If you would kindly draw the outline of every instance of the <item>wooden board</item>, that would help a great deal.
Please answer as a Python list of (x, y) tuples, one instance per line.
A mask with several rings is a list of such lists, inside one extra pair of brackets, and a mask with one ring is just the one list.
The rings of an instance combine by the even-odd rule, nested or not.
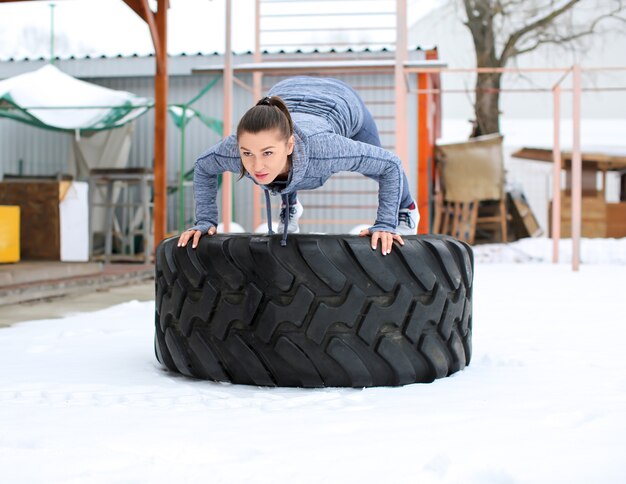
[(533, 212), (524, 195), (521, 191), (514, 190), (508, 193), (509, 199), (509, 209), (511, 217), (511, 226), (515, 239), (530, 237), (536, 237), (541, 236), (543, 232)]
[(0, 183), (0, 205), (15, 205), (20, 207), (20, 236), (21, 258), (25, 260), (60, 260), (60, 229), (59, 206), (60, 186), (58, 181), (5, 181)]
[[(616, 238), (626, 237), (626, 203), (606, 203), (602, 197), (582, 197), (582, 224), (581, 233), (582, 237), (597, 238), (605, 238), (609, 237)], [(571, 236), (571, 198), (566, 196), (562, 195), (561, 230), (561, 237), (567, 238)], [(551, 202), (548, 209), (550, 228), (551, 224), (552, 202)]]
[(621, 203), (607, 203), (607, 228), (606, 237), (619, 238), (626, 237), (626, 201)]

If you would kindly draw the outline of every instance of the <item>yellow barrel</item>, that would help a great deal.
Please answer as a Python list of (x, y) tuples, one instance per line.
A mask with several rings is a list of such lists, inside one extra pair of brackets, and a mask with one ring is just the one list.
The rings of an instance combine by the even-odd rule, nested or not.
[(11, 262), (18, 262), (20, 259), (20, 206), (4, 206), (0, 205), (0, 263)]

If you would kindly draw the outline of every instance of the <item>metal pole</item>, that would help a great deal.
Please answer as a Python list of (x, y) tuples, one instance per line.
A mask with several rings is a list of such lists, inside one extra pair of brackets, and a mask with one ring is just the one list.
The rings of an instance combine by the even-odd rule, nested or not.
[[(226, 29), (225, 40), (224, 67), (224, 76), (223, 80), (224, 86), (224, 137), (230, 136), (232, 129), (232, 97), (233, 81), (231, 31), (232, 31), (232, 0), (226, 0), (225, 25)], [(232, 174), (229, 172), (224, 172), (222, 176), (222, 210), (223, 230), (224, 234), (230, 232), (230, 228), (232, 213)]]
[(578, 272), (580, 261), (580, 250), (582, 199), (582, 163), (580, 141), (581, 93), (581, 72), (580, 65), (575, 64), (572, 71), (573, 79), (573, 107), (572, 111), (573, 119), (573, 137), (571, 170), (572, 168), (572, 218), (571, 222), (572, 230), (572, 269)]
[(407, 58), (407, 9), (406, 0), (396, 0), (396, 36), (395, 69), (395, 120), (396, 142), (396, 154), (402, 161), (404, 170), (408, 173), (408, 147), (407, 124), (408, 115), (407, 102), (407, 90), (405, 78), (405, 70), (404, 63)]
[[(259, 64), (261, 61), (261, 43), (260, 38), (261, 20), (261, 4), (260, 0), (255, 0), (255, 39), (254, 62)], [(253, 183), (253, 230), (254, 230), (261, 225), (261, 190), (259, 186)], [(258, 71), (254, 71), (253, 76), (253, 102), (257, 102), (261, 98), (262, 84), (262, 73)]]
[(554, 137), (553, 142), (553, 192), (552, 211), (551, 230), (553, 246), (553, 255), (552, 259), (553, 263), (558, 263), (559, 259), (559, 244), (561, 233), (561, 170), (562, 166), (560, 142), (560, 107), (561, 85), (556, 85), (553, 89), (553, 133)]
[(178, 188), (179, 202), (179, 219), (178, 224), (180, 234), (185, 230), (185, 199), (184, 178), (186, 169), (185, 164), (185, 144), (187, 117), (187, 105), (184, 105), (182, 109), (182, 121), (180, 133), (181, 138), (180, 147), (179, 178)]
[(50, 10), (50, 64), (54, 64), (54, 10), (55, 4), (51, 3), (49, 4)]
[(419, 73), (417, 76), (418, 88), (419, 92), (417, 96), (418, 100), (418, 162), (416, 191), (417, 199), (417, 203), (420, 215), (420, 221), (418, 227), (418, 233), (422, 234), (430, 231), (431, 224), (430, 215), (430, 198), (429, 181), (430, 177), (428, 176), (430, 161), (430, 113), (429, 111), (430, 95), (421, 91), (429, 88), (429, 74)]

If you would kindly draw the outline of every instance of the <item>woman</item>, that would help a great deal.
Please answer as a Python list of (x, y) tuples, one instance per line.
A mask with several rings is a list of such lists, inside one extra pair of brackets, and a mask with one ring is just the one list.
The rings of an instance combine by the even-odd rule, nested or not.
[(194, 177), (194, 189), (196, 204), (196, 225), (184, 232), (180, 237), (178, 245), (184, 247), (190, 239), (195, 249), (202, 234), (215, 235), (218, 215), (216, 202), (217, 188), (217, 175), (225, 171), (238, 172), (241, 176), (250, 178), (265, 190), (268, 222), (271, 220), (269, 194), (280, 194), (282, 198), (279, 229), (283, 234), (282, 244), (286, 244), (287, 232), (298, 233), (298, 222), (304, 209), (296, 197), (299, 189), (313, 189), (323, 185), (332, 174), (342, 171), (355, 171), (379, 182), (379, 204), (375, 224), (361, 232), (361, 236), (372, 235), (371, 246), (375, 250), (380, 240), (382, 255), (389, 254), (394, 240), (403, 245), (402, 235), (415, 234), (419, 217), (399, 158), (382, 148), (377, 129), (372, 116), (357, 93), (345, 83), (335, 79), (304, 77), (287, 78), (270, 89), (269, 93), (241, 118), (236, 134), (225, 139), (202, 154), (196, 162)]

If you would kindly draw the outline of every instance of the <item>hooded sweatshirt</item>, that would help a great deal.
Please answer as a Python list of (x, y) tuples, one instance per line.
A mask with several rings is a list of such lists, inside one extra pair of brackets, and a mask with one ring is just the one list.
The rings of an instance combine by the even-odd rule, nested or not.
[[(382, 148), (350, 139), (359, 131), (363, 123), (365, 106), (362, 101), (351, 87), (336, 79), (301, 77), (290, 78), (280, 82), (270, 89), (268, 96), (279, 96), (287, 105), (293, 120), (295, 145), (292, 155), (292, 164), (287, 185), (280, 190), (264, 185), (259, 185), (274, 195), (284, 195), (301, 190), (308, 190), (320, 187), (336, 172), (358, 172), (379, 182), (377, 219), (370, 228), (370, 232), (381, 231), (396, 232), (403, 180), (401, 160), (394, 154)], [(231, 135), (201, 154), (195, 163), (194, 178), (194, 192), (196, 204), (196, 224), (191, 229), (206, 233), (211, 226), (217, 226), (218, 214), (216, 199), (218, 189), (217, 175), (227, 171), (239, 174), (241, 170), (241, 161), (236, 136)], [(257, 183), (247, 172), (244, 176)]]

